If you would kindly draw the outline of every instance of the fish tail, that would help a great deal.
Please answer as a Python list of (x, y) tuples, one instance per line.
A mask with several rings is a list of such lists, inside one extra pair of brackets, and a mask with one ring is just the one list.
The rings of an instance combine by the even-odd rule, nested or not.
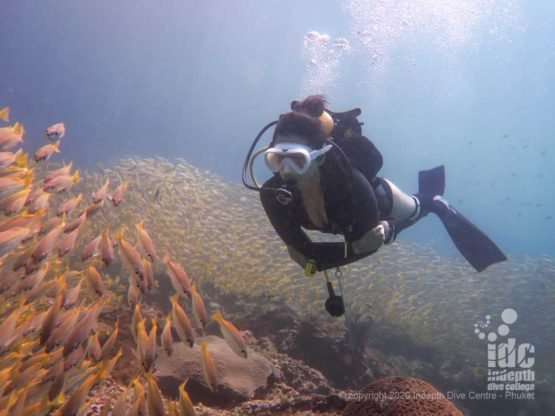
[(222, 323), (223, 321), (223, 316), (220, 310), (215, 310), (217, 311), (213, 313), (212, 319), (219, 323)]
[(72, 179), (73, 183), (78, 183), (80, 179), (79, 173), (79, 169), (77, 169), (72, 176)]
[(13, 126), (12, 128), (14, 133), (18, 135), (22, 135), (26, 132), (25, 131), (22, 124), (18, 122), (16, 122)]
[(0, 119), (5, 122), (9, 122), (10, 109), (9, 107), (5, 107), (0, 110)]

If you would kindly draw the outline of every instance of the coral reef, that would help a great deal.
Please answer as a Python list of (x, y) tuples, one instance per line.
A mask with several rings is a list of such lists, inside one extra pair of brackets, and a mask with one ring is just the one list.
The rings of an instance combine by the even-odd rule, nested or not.
[(462, 412), (455, 407), (444, 395), (429, 384), (421, 380), (410, 377), (388, 377), (377, 381), (368, 386), (355, 395), (356, 400), (349, 402), (343, 412), (343, 416), (371, 416), (384, 415), (407, 416), (463, 416)]
[(198, 345), (190, 348), (181, 342), (175, 343), (172, 355), (168, 357), (164, 352), (160, 350), (156, 366), (160, 389), (164, 395), (171, 397), (178, 397), (178, 386), (188, 377), (187, 390), (192, 398), (207, 405), (219, 407), (231, 407), (239, 403), (253, 398), (267, 389), (269, 381), (276, 378), (277, 374), (270, 361), (255, 351), (249, 351), (248, 359), (243, 359), (231, 351), (225, 341), (215, 336), (206, 336), (204, 339), (210, 344), (210, 352), (217, 363), (217, 395), (210, 392), (204, 383), (200, 361), (200, 349)]

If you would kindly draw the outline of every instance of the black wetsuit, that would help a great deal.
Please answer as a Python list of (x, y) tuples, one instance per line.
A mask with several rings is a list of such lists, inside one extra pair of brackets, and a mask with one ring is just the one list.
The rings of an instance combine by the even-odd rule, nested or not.
[[(340, 146), (344, 153), (335, 146), (326, 154), (325, 162), (320, 167), (320, 179), (328, 222), (324, 229), (320, 229), (311, 222), (305, 209), (300, 191), (292, 184), (287, 184), (287, 189), (293, 193), (293, 201), (285, 206), (277, 200), (275, 188), (279, 188), (285, 185), (278, 173), (265, 182), (260, 193), (262, 204), (274, 228), (285, 243), (295, 248), (309, 260), (316, 260), (316, 270), (329, 269), (351, 263), (374, 253), (377, 250), (355, 254), (351, 247), (350, 242), (356, 241), (377, 225), (380, 219), (378, 204), (371, 183), (377, 180), (375, 176), (382, 164), (381, 154), (367, 138), (356, 134), (346, 138), (342, 136), (333, 141)], [(301, 227), (326, 233), (343, 234), (347, 243), (347, 256), (345, 256), (345, 244), (341, 242), (312, 242)]]

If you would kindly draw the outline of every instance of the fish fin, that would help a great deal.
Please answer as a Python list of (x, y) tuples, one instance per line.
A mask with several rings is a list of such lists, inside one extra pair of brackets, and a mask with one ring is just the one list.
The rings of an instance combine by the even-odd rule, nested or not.
[(5, 107), (0, 110), (0, 119), (4, 121), (5, 122), (9, 122), (10, 109), (9, 107)]

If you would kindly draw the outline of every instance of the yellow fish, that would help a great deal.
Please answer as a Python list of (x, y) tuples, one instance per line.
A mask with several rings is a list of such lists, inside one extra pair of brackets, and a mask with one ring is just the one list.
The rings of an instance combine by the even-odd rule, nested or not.
[(79, 296), (81, 288), (84, 278), (81, 278), (77, 284), (71, 289), (67, 292), (64, 303), (64, 307), (67, 309), (71, 308), (77, 301), (79, 298)]
[(63, 345), (64, 345), (64, 341), (67, 337), (69, 333), (73, 329), (79, 318), (80, 311), (77, 307), (66, 312), (62, 317), (60, 323), (53, 332), (46, 342), (45, 347), (45, 352), (51, 352)]
[(47, 182), (43, 187), (43, 191), (50, 193), (58, 193), (66, 191), (70, 189), (74, 185), (72, 184), (78, 183), (80, 179), (79, 174), (79, 168), (71, 175), (63, 175), (57, 176)]
[(26, 201), (27, 208), (29, 213), (35, 213), (47, 207), (48, 205), (50, 194), (46, 193), (40, 188)]
[(108, 227), (106, 227), (102, 233), (99, 247), (102, 260), (105, 266), (108, 267), (114, 259), (114, 255), (113, 244), (110, 237)]
[(125, 230), (125, 225), (117, 232), (116, 239), (118, 242), (121, 255), (124, 264), (129, 270), (131, 277), (140, 289), (142, 294), (146, 292), (146, 272), (140, 255), (136, 249), (122, 237)]
[(74, 230), (68, 234), (66, 234), (61, 238), (58, 249), (58, 254), (60, 258), (71, 252), (75, 248), (78, 237), (80, 232), (80, 228), (79, 227)]
[(12, 175), (8, 176), (0, 177), (0, 198), (3, 198), (15, 192), (28, 187), (31, 185), (33, 178), (33, 172), (31, 171), (22, 176), (20, 175)]
[(65, 164), (60, 168), (50, 172), (43, 178), (43, 183), (45, 184), (52, 180), (53, 179), (58, 176), (67, 176), (69, 175), (73, 165), (73, 162), (68, 163), (70, 164)]
[(73, 394), (70, 399), (66, 401), (60, 412), (60, 416), (76, 416), (94, 384), (97, 382), (97, 374), (92, 374), (84, 381), (81, 384)]
[(103, 360), (107, 358), (111, 350), (114, 346), (119, 332), (119, 320), (117, 320), (114, 329), (112, 333), (104, 343), (102, 346), (100, 354), (100, 360)]
[(159, 389), (157, 384), (150, 372), (146, 373), (147, 383), (147, 404), (148, 412), (149, 416), (165, 416), (166, 414), (164, 407), (162, 396)]
[(138, 342), (138, 334), (137, 330), (139, 323), (143, 320), (141, 308), (140, 304), (136, 304), (134, 310), (132, 317), (131, 326), (131, 332), (135, 342)]
[(185, 389), (185, 386), (188, 380), (187, 378), (179, 387), (179, 403), (181, 412), (180, 413), (181, 416), (197, 416), (195, 411), (192, 403), (188, 394)]
[(45, 130), (45, 136), (48, 140), (52, 140), (59, 139), (63, 138), (65, 134), (65, 126), (63, 122), (59, 123), (57, 123), (49, 127)]
[(4, 212), (5, 215), (8, 216), (19, 213), (23, 208), (28, 197), (31, 191), (27, 188), (25, 188), (12, 194), (3, 199), (0, 203), (0, 207)]
[(71, 214), (82, 200), (83, 198), (82, 194), (78, 194), (77, 196), (63, 202), (59, 205), (57, 210), (55, 214), (59, 216)]
[(196, 289), (196, 285), (194, 283), (192, 286), (192, 304), (193, 314), (197, 322), (202, 329), (207, 325), (208, 319), (208, 315), (206, 310), (205, 305), (200, 295)]
[(144, 220), (137, 224), (136, 223), (137, 235), (137, 240), (139, 241), (144, 252), (152, 264), (158, 257), (154, 245), (150, 236), (144, 228)]
[(87, 355), (91, 360), (91, 358), (96, 362), (97, 362), (101, 360), (101, 346), (98, 337), (98, 332), (94, 332), (96, 333), (90, 335), (87, 342), (87, 350), (86, 348)]
[(0, 150), (10, 150), (22, 142), (23, 137), (25, 133), (23, 126), (17, 121), (13, 126), (4, 127), (0, 128)]
[(86, 211), (83, 211), (80, 216), (70, 223), (66, 225), (63, 229), (64, 234), (65, 233), (69, 233), (76, 229), (77, 228), (82, 226), (86, 220), (87, 219), (87, 215)]
[(81, 261), (85, 261), (92, 257), (97, 256), (99, 253), (99, 247), (101, 240), (102, 235), (99, 235), (89, 243), (85, 245), (82, 251), (81, 256)]
[(59, 317), (60, 311), (63, 304), (63, 295), (59, 294), (53, 303), (48, 310), (42, 322), (41, 328), (40, 332), (39, 345), (43, 346), (50, 337), (55, 329), (56, 323)]
[(98, 317), (101, 311), (101, 305), (97, 304), (94, 304), (84, 312), (83, 316), (68, 334), (64, 341), (64, 347), (63, 351), (64, 357), (67, 357), (70, 353), (81, 345), (87, 338), (90, 332), (96, 329)]
[(172, 261), (168, 254), (165, 254), (163, 261), (166, 264), (172, 285), (178, 294), (186, 298), (191, 299), (192, 294), (191, 291), (191, 283), (187, 273), (178, 263)]
[(85, 275), (89, 286), (89, 289), (98, 296), (103, 296), (106, 292), (106, 288), (103, 280), (100, 274), (97, 269), (93, 266), (89, 266)]
[(147, 416), (147, 409), (145, 399), (145, 392), (143, 387), (139, 380), (133, 380), (134, 392), (134, 400), (132, 405), (131, 410), (127, 415)]
[(58, 140), (54, 143), (50, 144), (50, 143), (43, 146), (36, 151), (34, 155), (34, 160), (37, 162), (44, 160), (48, 160), (51, 157), (54, 152), (59, 153), (60, 153), (59, 147), (61, 142), (62, 141)]
[(127, 182), (123, 182), (117, 187), (110, 198), (111, 202), (112, 201), (113, 205), (117, 207), (122, 201), (123, 197), (123, 195), (127, 189), (128, 185), (128, 183)]
[(194, 344), (194, 334), (191, 323), (187, 315), (183, 309), (178, 302), (178, 294), (171, 296), (172, 310), (172, 319), (176, 328), (177, 333), (180, 339), (192, 348)]
[(59, 237), (62, 231), (64, 224), (63, 219), (62, 222), (47, 233), (38, 243), (32, 253), (31, 256), (34, 264), (38, 264), (44, 259), (52, 252)]
[(92, 203), (97, 204), (105, 199), (107, 194), (108, 187), (111, 181), (107, 178), (104, 184), (96, 191), (92, 193)]
[(212, 392), (215, 392), (216, 388), (217, 381), (216, 374), (216, 363), (211, 355), (208, 350), (208, 345), (205, 339), (201, 344), (201, 358), (204, 378), (207, 385)]
[(173, 341), (171, 329), (171, 315), (167, 314), (163, 331), (161, 335), (161, 343), (163, 348), (166, 352), (168, 356), (171, 356), (173, 352)]
[(239, 330), (230, 322), (224, 319), (222, 313), (218, 309), (213, 315), (213, 319), (219, 324), (221, 333), (228, 344), (233, 351), (238, 355), (244, 358), (247, 358), (247, 344)]
[(20, 168), (23, 168), (27, 166), (27, 155), (22, 149), (18, 149), (15, 153), (9, 152), (0, 152), (0, 169), (4, 169), (13, 164)]

